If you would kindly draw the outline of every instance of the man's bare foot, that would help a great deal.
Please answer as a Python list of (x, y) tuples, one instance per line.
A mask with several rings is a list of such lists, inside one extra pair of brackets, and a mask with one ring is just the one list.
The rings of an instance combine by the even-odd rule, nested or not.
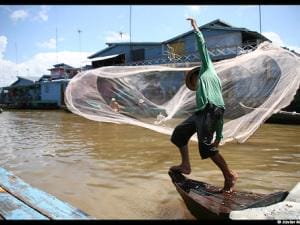
[(188, 166), (179, 165), (177, 166), (173, 166), (169, 169), (175, 172), (179, 172), (185, 174), (190, 174), (191, 172), (191, 168)]
[(229, 176), (225, 178), (224, 186), (222, 190), (224, 192), (229, 193), (233, 192), (234, 187), (238, 178), (238, 174), (236, 172), (232, 171), (230, 171), (230, 175)]

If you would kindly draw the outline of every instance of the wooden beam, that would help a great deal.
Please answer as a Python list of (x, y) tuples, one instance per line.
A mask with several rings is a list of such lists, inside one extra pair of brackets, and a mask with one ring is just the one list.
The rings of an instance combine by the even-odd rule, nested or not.
[(31, 187), (31, 186), (20, 179), (11, 173), (0, 167), (0, 186), (7, 192), (30, 207), (34, 209), (50, 219), (93, 219), (89, 215), (79, 209), (75, 208), (69, 204), (64, 202), (49, 194), (36, 188)]
[(1, 192), (0, 195), (0, 214), (2, 218), (8, 220), (12, 219), (14, 220), (18, 220), (23, 219), (21, 220), (32, 219), (45, 220), (49, 220), (49, 219), (30, 207), (25, 204), (21, 201), (17, 199), (13, 196), (6, 192)]

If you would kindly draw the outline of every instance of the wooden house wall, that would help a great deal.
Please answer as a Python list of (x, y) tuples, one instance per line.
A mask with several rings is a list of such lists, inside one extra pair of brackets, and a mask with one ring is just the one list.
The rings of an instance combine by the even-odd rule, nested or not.
[(41, 100), (44, 101), (48, 101), (57, 102), (57, 105), (60, 106), (61, 104), (61, 86), (60, 82), (44, 82), (42, 83), (41, 84)]

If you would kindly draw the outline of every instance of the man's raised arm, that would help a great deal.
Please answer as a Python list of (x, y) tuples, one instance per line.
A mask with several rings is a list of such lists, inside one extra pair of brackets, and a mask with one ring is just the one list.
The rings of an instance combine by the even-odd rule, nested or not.
[(208, 64), (209, 65), (211, 60), (210, 59), (208, 51), (205, 44), (205, 40), (202, 33), (198, 27), (197, 23), (196, 23), (195, 19), (191, 18), (187, 18), (188, 21), (189, 19), (196, 35), (196, 37), (198, 48), (199, 54), (202, 61), (202, 66), (204, 70), (208, 68)]
[(187, 18), (187, 20), (190, 20), (192, 26), (195, 31), (200, 31), (195, 20), (196, 19), (191, 18)]

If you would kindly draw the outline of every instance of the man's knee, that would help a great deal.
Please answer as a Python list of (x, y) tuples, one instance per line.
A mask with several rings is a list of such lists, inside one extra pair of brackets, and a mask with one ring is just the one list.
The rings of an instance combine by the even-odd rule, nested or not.
[(186, 140), (185, 136), (181, 130), (180, 127), (176, 127), (173, 132), (170, 141), (171, 139), (171, 142), (179, 148), (182, 147), (187, 144), (187, 140)]
[(202, 160), (203, 159), (204, 159), (215, 156), (219, 151), (218, 148), (216, 148), (213, 144), (209, 144), (205, 142), (200, 142), (199, 145), (199, 152)]

